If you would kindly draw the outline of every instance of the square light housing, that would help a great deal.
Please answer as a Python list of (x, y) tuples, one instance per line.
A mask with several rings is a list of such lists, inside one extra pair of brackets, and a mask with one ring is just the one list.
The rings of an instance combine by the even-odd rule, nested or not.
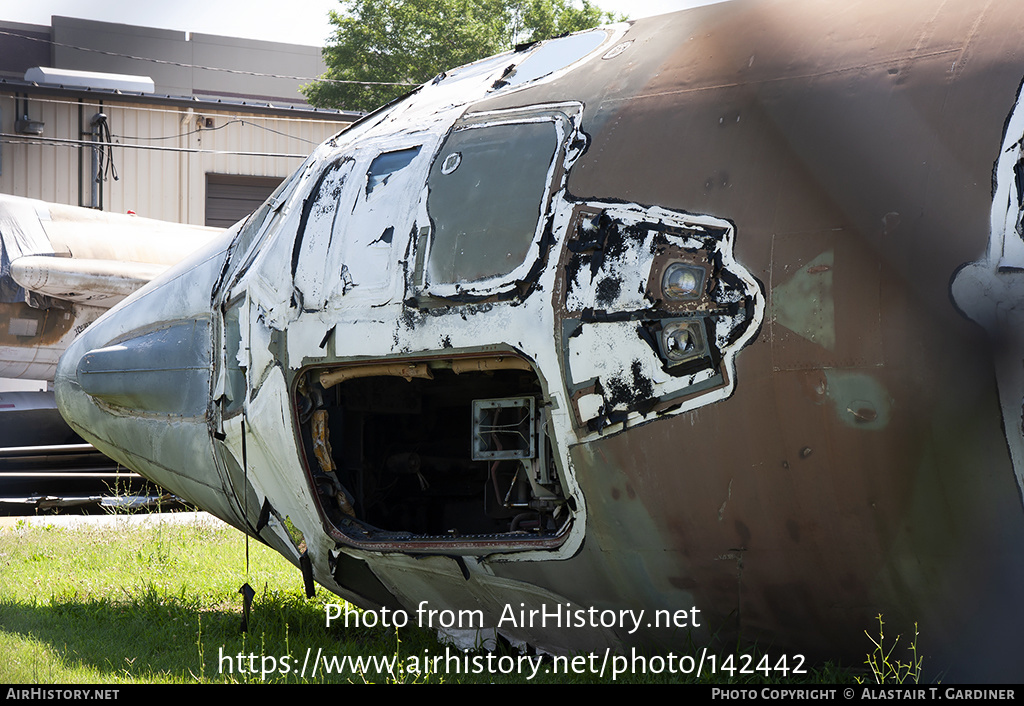
[(703, 321), (698, 319), (674, 319), (664, 321), (659, 336), (660, 351), (663, 359), (669, 367), (681, 364), (707, 356), (707, 345)]

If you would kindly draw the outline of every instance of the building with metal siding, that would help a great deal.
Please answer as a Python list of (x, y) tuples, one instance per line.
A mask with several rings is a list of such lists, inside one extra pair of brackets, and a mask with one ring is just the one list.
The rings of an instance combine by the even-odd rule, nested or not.
[[(190, 224), (222, 226), (245, 213), (297, 167), (312, 148), (359, 117), (356, 113), (312, 109), (297, 90), (302, 83), (324, 71), (318, 48), (55, 17), (49, 27), (0, 21), (0, 193), (107, 210)], [(34, 66), (149, 77), (154, 81), (153, 93), (73, 85), (77, 80), (44, 83), (25, 81), (25, 71)], [(101, 165), (104, 173), (98, 181), (94, 176)]]

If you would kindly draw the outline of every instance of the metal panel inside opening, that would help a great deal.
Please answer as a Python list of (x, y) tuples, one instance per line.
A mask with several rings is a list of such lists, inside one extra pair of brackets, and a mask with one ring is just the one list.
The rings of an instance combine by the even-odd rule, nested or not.
[(298, 379), (294, 400), (309, 480), (317, 494), (328, 532), (341, 544), (377, 551), (436, 552), (474, 554), (556, 548), (563, 542), (572, 523), (574, 504), (564, 488), (563, 477), (548, 434), (548, 407), (540, 382), (529, 362), (514, 356), (365, 362), (306, 370)]

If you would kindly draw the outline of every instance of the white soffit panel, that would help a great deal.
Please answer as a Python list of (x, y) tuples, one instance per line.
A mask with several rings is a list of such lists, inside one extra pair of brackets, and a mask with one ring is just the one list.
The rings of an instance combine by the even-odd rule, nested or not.
[(152, 78), (145, 76), (115, 74), (43, 67), (35, 67), (27, 70), (24, 78), (26, 82), (67, 87), (112, 90), (124, 92), (151, 93), (155, 92), (155, 86)]

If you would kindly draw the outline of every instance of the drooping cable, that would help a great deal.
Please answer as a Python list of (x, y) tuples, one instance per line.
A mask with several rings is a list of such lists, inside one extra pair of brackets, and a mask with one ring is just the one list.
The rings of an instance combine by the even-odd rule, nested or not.
[(115, 181), (119, 181), (113, 159), (113, 144), (107, 116), (103, 113), (97, 113), (92, 120), (96, 133), (98, 146), (97, 151), (99, 167), (96, 176), (97, 181), (102, 180), (107, 181), (108, 174)]

